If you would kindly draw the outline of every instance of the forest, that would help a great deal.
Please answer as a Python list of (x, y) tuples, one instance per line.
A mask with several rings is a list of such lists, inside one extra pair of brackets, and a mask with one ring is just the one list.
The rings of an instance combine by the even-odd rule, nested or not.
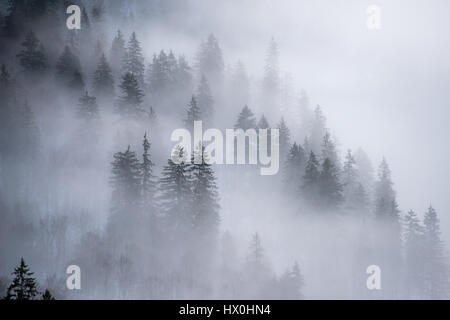
[[(244, 60), (229, 59), (222, 48), (229, 38), (220, 39), (212, 30), (194, 30), (195, 41), (186, 46), (186, 52), (173, 50), (180, 39), (173, 35), (180, 26), (179, 19), (195, 1), (125, 1), (10, 0), (0, 6), (0, 295), (5, 299), (339, 299), (448, 299), (450, 295), (450, 266), (440, 223), (440, 212), (430, 204), (425, 212), (416, 212), (406, 203), (399, 203), (388, 157), (372, 160), (363, 148), (344, 148), (330, 126), (324, 110), (304, 90), (291, 88), (280, 67), (283, 52), (274, 36), (267, 34), (258, 74), (249, 73)], [(184, 148), (175, 148), (170, 138), (174, 129), (183, 128), (193, 131), (195, 121), (202, 121), (205, 128), (230, 129), (277, 129), (279, 133), (279, 171), (273, 175), (260, 175), (261, 164), (210, 164), (206, 160), (213, 155), (194, 145), (188, 162)], [(69, 30), (66, 26), (66, 8), (73, 3), (81, 8), (81, 30)], [(375, 264), (381, 268), (381, 290), (368, 290), (366, 268)], [(71, 265), (79, 266), (81, 271), (81, 290), (68, 290), (66, 268)], [(152, 29), (159, 37), (149, 37), (144, 29)]]

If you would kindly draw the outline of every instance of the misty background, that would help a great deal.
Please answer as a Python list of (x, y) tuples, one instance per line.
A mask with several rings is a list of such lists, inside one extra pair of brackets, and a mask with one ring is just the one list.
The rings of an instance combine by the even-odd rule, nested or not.
[[(68, 4), (63, 1), (34, 1), (49, 6), (35, 21), (17, 13), (17, 30), (2, 33), (0, 56), (10, 75), (19, 82), (35, 116), (39, 132), (42, 156), (38, 177), (32, 177), (28, 187), (15, 189), (2, 183), (2, 197), (10, 217), (15, 208), (31, 203), (33, 217), (71, 216), (65, 224), (63, 237), (67, 243), (44, 261), (34, 250), (36, 243), (25, 239), (22, 250), (10, 246), (10, 234), (26, 234), (28, 229), (15, 230), (8, 222), (3, 232), (1, 274), (9, 284), (9, 275), (22, 257), (29, 262), (41, 282), (60, 289), (60, 298), (126, 298), (209, 297), (207, 288), (184, 285), (175, 293), (158, 295), (140, 287), (134, 295), (135, 271), (121, 271), (132, 276), (122, 278), (120, 285), (109, 287), (115, 276), (71, 296), (61, 287), (65, 266), (88, 260), (79, 243), (101, 243), (111, 214), (111, 164), (114, 154), (126, 151), (128, 146), (140, 157), (142, 153), (142, 140), (146, 132), (151, 144), (150, 155), (155, 165), (153, 174), (159, 178), (174, 145), (169, 138), (173, 129), (185, 126), (186, 110), (201, 81), (197, 58), (202, 44), (213, 33), (223, 57), (223, 80), (219, 86), (209, 79), (215, 114), (203, 127), (234, 128), (244, 105), (248, 105), (258, 122), (265, 115), (271, 127), (278, 126), (283, 116), (290, 131), (290, 143), (304, 144), (304, 138), (310, 135), (317, 104), (327, 120), (323, 128), (328, 130), (342, 167), (348, 148), (355, 154), (360, 146), (372, 161), (374, 181), (383, 156), (389, 165), (401, 219), (412, 209), (421, 221), (430, 204), (438, 211), (444, 243), (450, 242), (447, 191), (450, 187), (447, 90), (449, 79), (448, 2), (442, 1), (244, 1), (191, 1), (74, 1), (85, 9), (90, 28), (77, 31), (66, 30), (64, 11)], [(220, 208), (219, 239), (229, 232), (235, 245), (232, 269), (238, 276), (211, 271), (211, 283), (220, 282), (229, 283), (246, 277), (239, 272), (256, 244), (255, 233), (259, 234), (271, 270), (268, 277), (277, 279), (281, 292), (296, 291), (292, 296), (274, 295), (269, 286), (238, 288), (241, 295), (214, 289), (214, 297), (337, 298), (428, 298), (424, 295), (398, 293), (403, 289), (386, 293), (368, 292), (365, 286), (365, 266), (377, 263), (377, 259), (353, 258), (361, 239), (361, 226), (373, 212), (374, 190), (363, 213), (355, 218), (355, 213), (314, 218), (317, 207), (305, 205), (308, 201), (300, 191), (286, 198), (283, 168), (274, 179), (258, 176), (256, 168), (223, 167), (213, 166), (218, 188)], [(142, 105), (155, 111), (158, 122), (119, 118), (113, 108), (121, 92), (122, 62), (113, 64), (111, 46), (119, 28), (127, 45), (134, 31), (141, 46), (146, 71), (144, 82), (139, 84), (145, 95)], [(101, 122), (94, 127), (90, 140), (81, 134), (74, 112), (85, 89), (92, 95), (92, 77), (101, 52), (105, 54), (114, 76), (114, 97), (97, 97)], [(191, 69), (192, 84), (177, 91), (158, 91), (149, 87), (148, 75), (154, 54), (158, 55), (162, 49), (184, 56)], [(16, 55), (22, 48), (21, 44), (29, 29), (34, 32), (45, 48), (49, 69), (44, 78), (26, 77)], [(83, 77), (83, 88), (75, 92), (54, 81), (55, 65), (66, 45), (77, 50)], [(272, 43), (276, 43), (279, 87), (272, 105), (262, 91)], [(135, 266), (152, 265), (151, 255), (161, 256), (158, 263), (176, 266), (183, 264), (183, 254), (170, 252), (183, 249), (167, 244), (167, 251), (144, 255), (133, 252), (129, 258)], [(283, 275), (296, 261), (301, 271), (302, 285), (295, 289), (283, 287)], [(366, 8), (373, 3), (381, 8), (381, 30), (368, 30)], [(244, 66), (248, 80), (248, 95), (233, 89), (238, 61)], [(34, 222), (34, 228), (46, 228), (50, 239), (61, 229), (48, 222)], [(2, 3), (2, 26), (7, 26), (10, 4)], [(73, 158), (76, 149), (84, 145), (87, 158)], [(100, 269), (81, 266), (91, 276), (101, 273)], [(24, 168), (11, 169), (4, 164), (1, 171), (24, 173)], [(103, 244), (94, 250), (106, 253), (113, 245)], [(57, 284), (47, 284), (52, 276), (58, 278)], [(96, 16), (95, 8), (102, 8), (101, 18)], [(375, 228), (374, 234), (384, 235), (383, 229)], [(321, 141), (312, 150), (321, 152)], [(92, 239), (84, 237), (90, 231)]]

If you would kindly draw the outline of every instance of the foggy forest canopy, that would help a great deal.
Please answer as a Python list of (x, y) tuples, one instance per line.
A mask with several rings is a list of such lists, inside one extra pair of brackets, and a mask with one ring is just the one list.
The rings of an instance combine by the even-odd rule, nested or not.
[[(293, 87), (280, 68), (283, 52), (272, 35), (267, 33), (266, 50), (254, 59), (262, 62), (258, 74), (249, 74), (245, 60), (229, 59), (222, 49), (222, 41), (210, 30), (190, 30), (188, 18), (196, 1), (99, 1), (11, 0), (1, 6), (0, 24), (0, 297), (16, 298), (13, 277), (22, 271), (37, 280), (29, 298), (37, 298), (50, 292), (57, 299), (308, 299), (312, 298), (407, 299), (444, 299), (449, 297), (449, 269), (446, 246), (441, 236), (439, 212), (430, 206), (425, 213), (410, 210), (407, 203), (398, 203), (388, 159), (370, 159), (363, 147), (351, 151), (339, 143), (321, 107), (311, 103), (307, 91)], [(209, 155), (197, 148), (191, 156), (201, 161), (176, 163), (170, 158), (174, 144), (170, 139), (171, 132), (178, 128), (192, 129), (195, 120), (203, 120), (204, 128), (233, 129), (279, 129), (280, 169), (277, 175), (261, 176), (258, 165), (209, 165), (205, 160)], [(66, 290), (66, 267), (76, 265), (81, 268), (82, 290)], [(66, 9), (72, 3), (82, 9), (81, 30), (66, 29)], [(368, 290), (366, 268), (376, 264), (382, 269), (382, 290)], [(183, 28), (198, 36), (194, 42), (185, 45), (187, 52), (173, 50), (177, 43), (176, 30)], [(148, 29), (159, 37), (150, 38)], [(183, 149), (176, 150), (183, 158)]]

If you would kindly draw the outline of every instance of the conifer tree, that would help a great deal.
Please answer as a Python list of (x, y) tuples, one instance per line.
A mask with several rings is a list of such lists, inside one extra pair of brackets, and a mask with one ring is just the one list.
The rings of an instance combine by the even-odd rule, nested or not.
[(284, 188), (286, 193), (295, 197), (298, 193), (299, 186), (303, 185), (303, 175), (305, 171), (306, 161), (307, 161), (305, 152), (301, 146), (294, 142), (291, 148), (287, 157), (286, 164), (284, 168)]
[(217, 39), (213, 34), (210, 34), (205, 42), (201, 44), (199, 51), (197, 55), (197, 70), (199, 76), (205, 76), (208, 80), (212, 86), (213, 92), (217, 92), (221, 85), (222, 85), (224, 73), (224, 64), (222, 52)]
[(425, 253), (422, 257), (422, 259), (425, 263), (425, 268), (424, 272), (425, 278), (425, 297), (429, 299), (448, 299), (450, 292), (449, 272), (447, 258), (444, 251), (444, 244), (441, 238), (440, 222), (435, 209), (430, 206), (425, 214), (423, 222), (424, 226), (424, 235)]
[(300, 271), (300, 268), (297, 261), (296, 261), (293, 266), (291, 270), (288, 269), (281, 277), (279, 282), (280, 286), (280, 299), (295, 300), (302, 299), (303, 296), (301, 291), (303, 286), (304, 281)]
[(82, 84), (84, 87), (83, 78), (81, 72), (81, 67), (79, 59), (72, 53), (68, 46), (65, 46), (64, 50), (58, 60), (56, 64), (57, 79), (61, 81), (68, 86), (74, 88), (80, 88)]
[(133, 32), (129, 40), (126, 53), (126, 57), (125, 61), (124, 68), (125, 73), (132, 73), (135, 77), (138, 82), (140, 87), (144, 87), (144, 73), (145, 71), (144, 58), (140, 44), (138, 40), (135, 32)]
[(141, 170), (142, 174), (142, 194), (143, 200), (144, 210), (154, 210), (156, 206), (155, 205), (155, 201), (156, 185), (155, 178), (153, 174), (153, 169), (154, 165), (150, 157), (149, 151), (151, 146), (150, 142), (149, 142), (147, 137), (147, 133), (145, 133), (143, 143), (143, 149), (144, 151), (142, 157), (142, 166)]
[(129, 116), (134, 117), (138, 116), (143, 112), (141, 105), (144, 95), (142, 91), (136, 78), (133, 73), (127, 72), (123, 77), (120, 86), (122, 90), (122, 94), (119, 98), (116, 105), (117, 110), (120, 114)]
[(319, 180), (320, 174), (319, 167), (319, 163), (313, 151), (311, 151), (308, 160), (306, 164), (305, 171), (303, 177), (303, 182), (301, 185), (301, 190), (303, 197), (307, 203), (315, 206), (318, 202), (319, 198), (318, 199), (319, 193)]
[(34, 273), (30, 271), (29, 266), (25, 262), (23, 258), (21, 258), (20, 265), (13, 271), (14, 278), (11, 284), (7, 290), (6, 300), (31, 300), (35, 299), (39, 292), (38, 292), (35, 278), (33, 276)]
[(203, 117), (204, 121), (211, 122), (214, 114), (214, 102), (208, 82), (206, 77), (202, 76), (202, 77), (197, 90), (197, 95), (196, 95), (198, 107)]
[(187, 162), (187, 156), (183, 148), (177, 147), (172, 156), (168, 161), (167, 165), (163, 168), (162, 175), (159, 182), (160, 191), (160, 195), (159, 199), (172, 240), (177, 239), (182, 239), (188, 235), (192, 230), (193, 226), (192, 207), (192, 199), (191, 186), (189, 174), (189, 165)]
[(425, 252), (424, 241), (424, 229), (419, 220), (416, 214), (412, 209), (404, 217), (405, 226), (404, 235), (405, 261), (406, 274), (405, 277), (405, 287), (408, 298), (418, 299), (423, 298), (425, 269), (424, 268), (424, 256)]
[(278, 100), (280, 92), (279, 60), (279, 55), (278, 48), (277, 44), (273, 38), (270, 41), (267, 51), (262, 84), (262, 91), (261, 102), (265, 111), (270, 114), (273, 114), (272, 110), (277, 107)]
[(356, 162), (352, 154), (351, 149), (347, 151), (346, 159), (343, 166), (342, 175), (342, 179), (343, 195), (345, 200), (345, 204), (346, 208), (353, 210), (361, 210), (365, 209), (367, 202), (367, 198), (366, 193), (363, 186), (359, 181), (359, 174), (356, 166)]
[(323, 113), (321, 108), (319, 105), (315, 108), (311, 126), (309, 137), (309, 141), (311, 149), (315, 154), (319, 155), (322, 149), (323, 140), (325, 135), (327, 131), (326, 126), (326, 118)]
[(95, 119), (99, 117), (99, 113), (98, 106), (96, 101), (96, 97), (92, 96), (89, 95), (87, 90), (83, 96), (79, 98), (79, 102), (78, 106), (77, 115), (82, 119), (86, 121), (89, 121)]
[(277, 127), (278, 127), (279, 131), (279, 142), (280, 162), (283, 163), (285, 162), (291, 146), (290, 141), (290, 135), (291, 137), (290, 131), (284, 119), (284, 117), (282, 117)]
[(23, 69), (27, 72), (32, 73), (41, 72), (47, 69), (47, 59), (42, 45), (36, 37), (33, 31), (30, 31), (26, 36), (24, 41), (21, 43), (24, 48), (17, 56)]
[(249, 106), (244, 106), (244, 107), (238, 117), (238, 119), (235, 125), (235, 129), (239, 128), (244, 130), (245, 131), (249, 129), (255, 129), (256, 127), (256, 121), (255, 117), (253, 113), (248, 107)]
[(114, 95), (114, 80), (112, 74), (112, 72), (104, 54), (102, 54), (100, 60), (94, 73), (94, 81), (93, 85), (95, 94), (101, 96), (112, 98)]
[(326, 209), (337, 209), (339, 205), (343, 200), (342, 193), (342, 187), (339, 181), (338, 175), (334, 165), (328, 157), (322, 162), (322, 169), (319, 176), (319, 188), (320, 202), (322, 207)]
[(112, 67), (115, 72), (116, 76), (121, 67), (120, 66), (125, 63), (126, 57), (126, 51), (125, 42), (123, 34), (120, 29), (118, 30), (116, 35), (113, 40), (109, 56)]
[(189, 104), (189, 107), (187, 111), (187, 118), (184, 120), (186, 127), (190, 129), (192, 134), (193, 132), (194, 121), (202, 120), (201, 119), (201, 112), (197, 104), (196, 98), (193, 95)]

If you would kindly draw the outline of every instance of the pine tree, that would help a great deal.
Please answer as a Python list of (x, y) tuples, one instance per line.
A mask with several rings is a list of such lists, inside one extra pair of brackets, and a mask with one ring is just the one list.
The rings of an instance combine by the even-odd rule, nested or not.
[(301, 275), (300, 268), (297, 261), (295, 262), (291, 270), (287, 270), (281, 277), (279, 282), (280, 288), (280, 298), (288, 300), (295, 300), (302, 299), (303, 296), (301, 291), (304, 283), (303, 276)]
[(339, 205), (343, 200), (342, 193), (342, 186), (339, 181), (339, 177), (337, 174), (336, 168), (329, 158), (326, 158), (322, 164), (322, 169), (319, 176), (319, 190), (320, 202), (323, 208), (330, 210), (337, 209)]
[(395, 193), (393, 189), (393, 184), (391, 178), (391, 172), (387, 163), (384, 157), (379, 167), (378, 180), (376, 183), (375, 198), (375, 217), (379, 220), (391, 221), (398, 224), (398, 212)]
[(322, 145), (324, 137), (327, 131), (326, 126), (326, 118), (323, 113), (319, 105), (315, 108), (309, 136), (309, 140), (311, 148), (317, 155), (321, 150)]
[(186, 127), (190, 129), (191, 133), (193, 133), (194, 121), (202, 120), (201, 119), (201, 112), (197, 105), (197, 103), (196, 99), (193, 95), (190, 104), (189, 102), (189, 107), (187, 111), (187, 118), (184, 120)]
[(47, 300), (49, 301), (56, 300), (52, 295), (48, 289), (47, 288), (42, 296), (42, 299), (40, 300)]
[(346, 159), (343, 166), (342, 175), (343, 196), (344, 196), (346, 209), (354, 210), (358, 210), (360, 211), (365, 209), (367, 202), (367, 198), (366, 193), (363, 186), (359, 181), (359, 174), (356, 166), (356, 162), (352, 154), (351, 149), (347, 151)]
[(238, 117), (238, 119), (235, 125), (235, 129), (241, 129), (245, 131), (249, 129), (254, 129), (258, 126), (256, 126), (256, 121), (255, 117), (253, 113), (248, 107), (249, 106), (244, 106), (244, 107)]
[(224, 73), (224, 64), (222, 52), (218, 42), (214, 35), (210, 34), (205, 42), (201, 44), (199, 51), (197, 55), (197, 70), (199, 76), (205, 76), (208, 80), (212, 86), (213, 92), (217, 92), (221, 85), (222, 85)]
[(440, 222), (435, 209), (431, 205), (425, 214), (423, 222), (424, 226), (424, 234), (425, 254), (421, 257), (425, 264), (425, 268), (424, 272), (425, 278), (425, 297), (429, 299), (448, 299), (450, 291), (449, 275), (447, 259), (444, 252), (444, 244), (441, 238)]
[(142, 91), (136, 78), (133, 73), (127, 72), (123, 77), (120, 86), (122, 90), (123, 94), (118, 100), (116, 106), (117, 106), (117, 110), (120, 114), (135, 117), (140, 115), (143, 111), (141, 105), (144, 95)]
[(178, 147), (174, 152), (168, 163), (163, 169), (161, 178), (159, 182), (160, 192), (159, 200), (166, 219), (167, 226), (171, 239), (186, 239), (187, 234), (192, 231), (193, 223), (193, 219), (191, 210), (192, 206), (192, 197), (189, 173), (189, 166), (187, 163), (186, 154), (182, 147)]
[(279, 63), (279, 55), (278, 48), (277, 44), (273, 38), (270, 41), (267, 51), (262, 84), (262, 92), (261, 101), (264, 107), (264, 110), (271, 114), (273, 109), (277, 107), (280, 90)]
[(339, 170), (340, 172), (340, 163), (335, 144), (332, 140), (330, 135), (328, 131), (327, 130), (323, 138), (322, 147), (322, 152), (321, 157), (322, 161), (323, 161), (328, 158), (336, 168), (338, 172)]
[(213, 170), (210, 164), (208, 164), (208, 157), (203, 148), (198, 147), (194, 153), (193, 162), (190, 169), (191, 179), (193, 194), (193, 218), (194, 227), (200, 234), (206, 236), (205, 240), (211, 243), (216, 241), (220, 219), (219, 214), (219, 198), (217, 185)]
[(142, 166), (141, 170), (142, 174), (142, 194), (144, 205), (144, 210), (154, 210), (156, 206), (155, 205), (155, 201), (156, 185), (155, 178), (153, 174), (153, 169), (154, 165), (150, 158), (149, 152), (151, 145), (148, 140), (147, 133), (145, 133), (143, 143), (143, 148), (144, 152), (142, 156)]
[(86, 121), (89, 121), (95, 119), (99, 117), (99, 113), (98, 106), (96, 101), (96, 97), (92, 96), (89, 95), (87, 90), (83, 96), (79, 98), (79, 101), (77, 113), (78, 117)]
[(242, 62), (240, 60), (236, 65), (233, 73), (229, 90), (230, 94), (229, 95), (232, 100), (232, 105), (248, 105), (250, 101), (250, 82), (245, 68)]
[(424, 254), (426, 254), (424, 244), (424, 228), (420, 225), (420, 221), (414, 211), (410, 209), (404, 218), (405, 225), (404, 236), (405, 260), (406, 275), (405, 276), (405, 287), (408, 298), (417, 299), (423, 298), (424, 284)]
[(81, 72), (81, 68), (79, 59), (72, 53), (68, 46), (66, 46), (63, 52), (56, 63), (57, 79), (68, 86), (74, 88), (80, 88), (83, 81), (83, 78)]
[(298, 193), (298, 189), (303, 183), (303, 175), (305, 171), (306, 161), (306, 154), (301, 146), (294, 142), (291, 148), (287, 157), (286, 164), (284, 168), (284, 188), (286, 193), (292, 196), (296, 196)]
[(144, 74), (145, 70), (144, 59), (141, 47), (135, 32), (133, 32), (129, 40), (126, 53), (126, 58), (124, 68), (125, 73), (132, 73), (135, 77), (141, 87), (144, 87)]
[(320, 174), (319, 167), (319, 163), (313, 151), (311, 151), (309, 158), (306, 165), (305, 170), (303, 177), (303, 182), (301, 185), (301, 191), (304, 199), (310, 204), (314, 206), (318, 204), (319, 186), (319, 180)]
[(110, 52), (110, 59), (111, 65), (112, 65), (116, 75), (117, 75), (119, 69), (121, 69), (117, 67), (120, 66), (125, 63), (126, 58), (126, 54), (125, 41), (122, 32), (118, 30), (116, 35), (113, 40)]
[(291, 137), (290, 131), (284, 119), (284, 117), (282, 117), (277, 127), (278, 127), (279, 131), (279, 141), (280, 163), (284, 163), (289, 152), (290, 146), (291, 146), (290, 141), (290, 135)]
[(102, 54), (100, 60), (94, 73), (94, 81), (93, 85), (95, 94), (101, 96), (112, 98), (114, 95), (114, 81), (111, 70), (104, 54)]
[(35, 278), (33, 276), (34, 273), (32, 273), (22, 257), (20, 264), (13, 273), (14, 277), (13, 281), (7, 290), (6, 300), (31, 300), (35, 299), (39, 292), (38, 292)]
[(21, 43), (24, 48), (17, 56), (19, 59), (21, 65), (26, 72), (32, 73), (41, 72), (47, 69), (47, 59), (42, 45), (36, 37), (32, 30), (26, 36), (24, 41)]
[(191, 89), (193, 80), (192, 71), (192, 69), (183, 55), (182, 55), (178, 57), (178, 67), (176, 71), (176, 79), (179, 89), (183, 92), (189, 91)]
[(200, 83), (197, 90), (197, 95), (196, 95), (198, 107), (203, 117), (203, 120), (207, 122), (211, 122), (214, 114), (214, 102), (208, 82), (206, 77), (202, 76)]

